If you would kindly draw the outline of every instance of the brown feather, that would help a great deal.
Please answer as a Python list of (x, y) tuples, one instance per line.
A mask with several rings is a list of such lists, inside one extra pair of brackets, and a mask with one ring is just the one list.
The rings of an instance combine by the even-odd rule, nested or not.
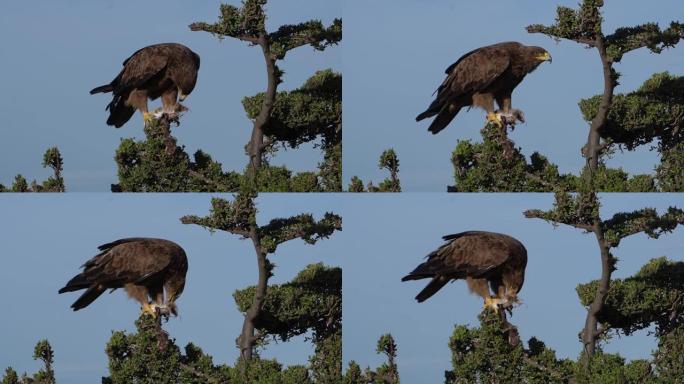
[(125, 287), (131, 296), (143, 304), (147, 303), (148, 297), (160, 304), (159, 295), (166, 287), (168, 297), (171, 304), (182, 292), (188, 265), (186, 254), (180, 246), (168, 240), (148, 238), (129, 238), (118, 240), (98, 247), (101, 252), (83, 264), (84, 270), (69, 281), (64, 287), (60, 289), (59, 293), (69, 292), (84, 289), (88, 290), (71, 306), (76, 310), (83, 308), (92, 302), (106, 289), (115, 289)]
[[(542, 52), (547, 52), (539, 47), (528, 47), (516, 42), (504, 42), (476, 49), (464, 55), (445, 70), (447, 77), (436, 91), (437, 96), (427, 109), (416, 117), (417, 121), (437, 115), (439, 116), (429, 127), (430, 132), (437, 133), (446, 127), (462, 107), (469, 106), (476, 106), (484, 109), (488, 112), (494, 112), (494, 100), (502, 100), (507, 97), (510, 107), (510, 95), (527, 74), (534, 70), (542, 62), (535, 58)], [(460, 106), (455, 112), (448, 109), (451, 104)]]
[[(155, 100), (172, 90), (176, 92), (180, 89), (183, 94), (187, 96), (192, 92), (196, 84), (198, 71), (200, 66), (200, 57), (184, 45), (173, 43), (153, 45), (140, 49), (123, 62), (123, 68), (111, 83), (93, 89), (90, 93), (113, 92), (113, 99), (106, 108), (111, 112), (106, 124), (119, 128), (128, 121), (136, 109), (147, 113), (147, 99)], [(145, 91), (137, 95), (133, 94), (137, 91)], [(144, 96), (142, 101), (140, 95)], [(165, 103), (169, 103), (168, 98)]]
[(415, 298), (420, 302), (431, 296), (449, 281), (461, 279), (485, 279), (490, 282), (499, 282), (516, 294), (522, 287), (527, 259), (527, 252), (524, 246), (517, 240), (507, 235), (497, 233), (481, 231), (470, 231), (442, 237), (447, 242), (428, 255), (427, 260), (402, 279), (403, 281), (432, 278), (431, 283)]

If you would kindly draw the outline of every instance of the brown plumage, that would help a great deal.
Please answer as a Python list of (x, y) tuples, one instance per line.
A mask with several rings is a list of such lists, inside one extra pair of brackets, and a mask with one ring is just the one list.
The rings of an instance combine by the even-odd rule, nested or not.
[[(427, 256), (427, 261), (421, 264), (417, 268), (402, 279), (404, 281), (431, 278), (431, 282), (415, 297), (418, 302), (423, 302), (437, 292), (449, 281), (461, 279), (466, 279), (471, 291), (481, 296), (485, 301), (485, 305), (497, 310), (499, 305), (510, 306), (518, 302), (517, 295), (523, 285), (527, 260), (527, 252), (522, 243), (510, 236), (497, 233), (481, 231), (470, 231), (442, 237), (447, 242)], [(493, 298), (489, 290), (489, 286), (494, 293)]]
[(462, 108), (476, 106), (484, 109), (487, 113), (488, 120), (496, 120), (500, 123), (507, 121), (495, 114), (494, 107), (495, 99), (506, 119), (516, 118), (523, 119), (520, 111), (511, 109), (511, 95), (516, 86), (543, 61), (551, 61), (551, 57), (547, 51), (540, 47), (532, 46), (526, 46), (516, 42), (504, 42), (476, 49), (467, 53), (446, 69), (447, 77), (436, 91), (437, 95), (426, 111), (416, 117), (416, 121), (437, 115), (428, 130), (434, 134), (444, 129), (454, 118)]
[(87, 306), (100, 296), (106, 289), (124, 288), (130, 296), (140, 302), (143, 312), (156, 316), (156, 308), (165, 309), (176, 316), (177, 312), (175, 301), (183, 292), (188, 264), (186, 254), (180, 246), (168, 240), (149, 238), (125, 238), (97, 247), (101, 252), (83, 264), (83, 272), (73, 277), (58, 293), (87, 289), (71, 306), (75, 312)]
[(150, 46), (140, 49), (123, 62), (124, 67), (111, 83), (92, 89), (89, 94), (113, 92), (113, 98), (106, 108), (111, 113), (106, 123), (118, 128), (124, 125), (131, 117), (136, 109), (141, 111), (145, 120), (151, 119), (151, 115), (148, 111), (147, 102), (148, 98), (152, 100), (162, 97), (162, 112), (171, 114), (184, 108), (177, 103), (179, 98), (181, 102), (192, 92), (195, 86), (200, 65), (200, 57), (186, 46), (174, 43), (164, 43)]

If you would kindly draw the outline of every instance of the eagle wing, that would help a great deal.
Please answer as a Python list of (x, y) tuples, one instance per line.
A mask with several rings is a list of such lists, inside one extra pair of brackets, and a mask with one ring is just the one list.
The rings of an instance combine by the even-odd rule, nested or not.
[(149, 80), (158, 75), (165, 69), (168, 63), (168, 56), (164, 50), (164, 46), (151, 46), (140, 49), (123, 62), (123, 69), (115, 81), (114, 94), (120, 94), (125, 91), (141, 87), (146, 84)]
[[(443, 275), (458, 276), (458, 278), (471, 277), (478, 277), (504, 263), (508, 258), (508, 254), (500, 247), (490, 247), (491, 242), (483, 242), (483, 233), (474, 231), (444, 236), (443, 240), (448, 242), (426, 256), (428, 260), (420, 265), (404, 279), (411, 280), (418, 278), (434, 277), (436, 275)], [(411, 276), (416, 278), (407, 278)]]
[(141, 238), (129, 238), (102, 245), (98, 247), (101, 252), (83, 264), (84, 271), (73, 277), (64, 287), (60, 289), (59, 293), (69, 292), (86, 289), (86, 292), (71, 306), (75, 310), (83, 308), (99, 297), (107, 289), (113, 289), (120, 288), (129, 283), (144, 285), (149, 280), (157, 278), (166, 271), (176, 259), (177, 253), (173, 251), (179, 248), (176, 244), (166, 240)]
[(167, 251), (169, 241), (158, 239), (134, 238), (129, 238), (102, 245), (98, 249), (103, 251), (85, 264), (84, 274), (98, 280), (122, 285), (129, 283), (142, 284), (147, 280), (155, 277), (159, 274), (164, 272), (171, 263), (173, 259), (172, 253)]
[(432, 116), (438, 115), (428, 128), (434, 135), (447, 126), (463, 106), (471, 105), (470, 97), (459, 101), (464, 96), (484, 90), (510, 67), (510, 55), (504, 44), (498, 44), (492, 46), (482, 47), (467, 53), (445, 70), (447, 77), (436, 91), (437, 95), (427, 109), (416, 117), (416, 122)]
[(485, 89), (494, 81), (503, 74), (510, 64), (510, 56), (507, 50), (501, 48), (496, 46), (489, 46), (472, 51), (463, 56), (456, 62), (450, 66), (445, 71), (447, 77), (437, 90), (437, 100), (450, 100), (463, 94), (480, 91)]

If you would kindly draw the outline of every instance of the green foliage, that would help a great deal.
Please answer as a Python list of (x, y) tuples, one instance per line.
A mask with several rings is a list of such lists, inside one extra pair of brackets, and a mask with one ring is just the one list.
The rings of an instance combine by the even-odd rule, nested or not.
[[(184, 383), (193, 384), (216, 383), (255, 384), (275, 384), (340, 383), (340, 370), (338, 369), (336, 379), (326, 380), (331, 376), (324, 376), (325, 372), (320, 361), (318, 366), (312, 364), (311, 371), (303, 365), (294, 365), (286, 367), (274, 360), (261, 359), (258, 356), (247, 362), (239, 358), (234, 367), (223, 365), (214, 365), (212, 357), (206, 354), (198, 347), (191, 343), (186, 346), (183, 353), (165, 333), (161, 332), (155, 320), (148, 316), (143, 316), (136, 323), (137, 332), (130, 334), (119, 331), (113, 333), (106, 350), (109, 360), (110, 376), (102, 379), (104, 384), (128, 383)], [(341, 347), (339, 333), (334, 333), (338, 344), (334, 347), (341, 365)], [(323, 343), (336, 339), (332, 338), (323, 339)], [(6, 378), (11, 376), (6, 373)]]
[(684, 141), (675, 145), (671, 148), (661, 151), (661, 162), (656, 168), (656, 177), (659, 187), (662, 192), (673, 192), (684, 191), (684, 168)]
[(218, 230), (235, 233), (236, 231), (243, 232), (248, 232), (251, 226), (256, 226), (256, 215), (257, 211), (253, 201), (254, 195), (247, 193), (238, 193), (232, 202), (219, 198), (212, 198), (211, 205), (210, 214), (204, 218), (194, 215), (190, 215), (184, 216), (180, 219), (183, 224), (194, 224), (202, 226), (211, 231)]
[(362, 180), (356, 176), (353, 176), (348, 187), (348, 192), (401, 192), (401, 186), (399, 178), (399, 160), (393, 148), (383, 151), (379, 159), (378, 168), (386, 170), (390, 173), (389, 177), (383, 180), (376, 188), (371, 181), (368, 184), (365, 190), (364, 185)]
[[(296, 149), (302, 144), (321, 138), (320, 148), (324, 153), (324, 160), (319, 165), (319, 173), (305, 172), (292, 176), (292, 172), (283, 167), (262, 166), (256, 178), (258, 190), (266, 192), (341, 192), (341, 159), (342, 83), (342, 75), (331, 70), (323, 70), (308, 79), (300, 89), (278, 92), (268, 124), (263, 129), (270, 143), (269, 152), (275, 152), (274, 146), (279, 143)], [(256, 119), (261, 112), (263, 105), (265, 94), (261, 92), (255, 96), (243, 98), (243, 105), (250, 119)]]
[(536, 210), (528, 210), (524, 212), (525, 217), (530, 218), (539, 218), (549, 222), (555, 225), (560, 224), (564, 224), (572, 226), (591, 226), (595, 221), (600, 220), (599, 215), (600, 204), (596, 197), (596, 194), (591, 192), (584, 192), (573, 194), (563, 191), (556, 191), (555, 196), (554, 208), (548, 211)]
[[(274, 359), (270, 360), (257, 358), (247, 362), (240, 360), (236, 363), (235, 368), (230, 370), (230, 377), (227, 383), (246, 384), (312, 384), (308, 371), (305, 366), (297, 365), (290, 366), (285, 368)], [(244, 376), (241, 372), (245, 372)]]
[(302, 214), (288, 218), (281, 218), (273, 219), (266, 225), (259, 228), (261, 241), (261, 245), (267, 253), (274, 253), (278, 245), (296, 238), (300, 238), (308, 244), (315, 244), (318, 240), (329, 237), (333, 232), (342, 228), (342, 220), (340, 216), (327, 212), (320, 221), (314, 220), (312, 215), (308, 214)]
[(323, 162), (319, 164), (320, 192), (342, 192), (342, 142), (326, 149)]
[[(595, 176), (604, 176), (603, 180), (596, 179), (596, 191), (635, 191), (652, 192), (659, 188), (664, 191), (681, 191), (683, 170), (681, 149), (682, 135), (682, 115), (684, 111), (684, 99), (681, 91), (684, 83), (681, 77), (673, 76), (666, 72), (655, 74), (636, 91), (611, 97), (620, 75), (613, 67), (627, 53), (645, 46), (656, 54), (664, 49), (674, 47), (684, 35), (684, 24), (672, 22), (668, 28), (663, 30), (655, 23), (648, 23), (632, 27), (617, 28), (614, 33), (606, 35), (602, 29), (603, 18), (600, 9), (604, 4), (604, 0), (583, 0), (578, 9), (558, 6), (556, 21), (551, 27), (538, 24), (528, 26), (527, 31), (531, 33), (542, 33), (557, 40), (566, 39), (597, 49), (605, 67), (610, 72), (606, 81), (612, 81), (605, 93), (580, 101), (579, 105), (585, 120), (592, 122), (592, 127), (605, 142), (599, 144), (598, 137), (592, 134), (583, 152), (594, 168), (601, 163), (600, 157), (617, 145), (633, 150), (637, 147), (657, 140), (662, 164), (658, 166), (656, 178), (646, 175), (638, 175), (628, 181), (628, 175), (621, 170), (612, 170)], [(678, 147), (681, 151), (670, 151), (674, 147)]]
[[(276, 31), (269, 33), (266, 29), (265, 0), (244, 0), (240, 8), (230, 5), (222, 5), (218, 23), (197, 22), (190, 25), (190, 30), (209, 32), (221, 39), (227, 36), (259, 46), (263, 51), (269, 83), (266, 92), (243, 98), (243, 106), (249, 118), (254, 121), (251, 139), (246, 148), (250, 161), (240, 186), (268, 192), (342, 192), (341, 177), (342, 104), (341, 89), (342, 81), (341, 74), (328, 70), (318, 71), (299, 88), (292, 91), (277, 92), (277, 87), (282, 81), (283, 72), (277, 67), (277, 61), (283, 59), (290, 50), (306, 45), (320, 51), (339, 43), (342, 37), (342, 19), (335, 19), (329, 27), (325, 27), (320, 20), (312, 20), (297, 24), (280, 26)], [(277, 144), (295, 148), (321, 137), (320, 147), (325, 154), (317, 172), (304, 172), (293, 176), (291, 171), (284, 167), (270, 167), (267, 158), (275, 153)]]
[(25, 178), (21, 174), (17, 174), (11, 187), (8, 190), (4, 185), (0, 184), (0, 192), (17, 192), (21, 193), (26, 192), (65, 192), (65, 185), (61, 173), (63, 170), (63, 160), (57, 147), (50, 147), (44, 154), (42, 164), (43, 168), (51, 168), (53, 172), (53, 176), (51, 176), (40, 184), (34, 180), (30, 186)]
[[(602, 192), (656, 192), (654, 180), (652, 176), (642, 174), (631, 176), (620, 168), (616, 169), (612, 168), (607, 168), (604, 164), (599, 163), (598, 168), (593, 172), (593, 176), (590, 180), (594, 190)], [(580, 179), (575, 179), (579, 183), (587, 179), (580, 175)], [(579, 189), (583, 187), (576, 184), (574, 188)], [(587, 173), (586, 168), (581, 173)]]
[[(341, 141), (342, 96), (342, 75), (329, 69), (318, 71), (299, 88), (292, 91), (282, 91), (277, 93), (276, 100), (268, 124), (263, 132), (275, 142), (282, 142), (292, 148), (296, 148), (303, 143), (309, 142), (319, 137), (323, 138), (322, 148), (324, 149)], [(249, 119), (256, 119), (261, 110), (265, 94), (260, 93), (255, 96), (243, 98), (243, 105)]]
[(659, 216), (654, 208), (646, 208), (628, 213), (620, 213), (616, 214), (610, 219), (602, 222), (604, 236), (611, 246), (617, 247), (621, 239), (634, 234), (642, 232), (652, 238), (656, 239), (662, 234), (671, 232), (679, 225), (684, 224), (684, 211), (678, 208), (670, 207), (666, 213)]
[(193, 30), (205, 30), (221, 38), (228, 36), (238, 38), (245, 36), (257, 37), (259, 33), (265, 29), (265, 23), (266, 17), (263, 11), (262, 6), (266, 4), (267, 0), (245, 0), (241, 8), (226, 4), (221, 4), (220, 9), (219, 21), (211, 25), (207, 23), (195, 23), (189, 27)]
[(220, 38), (231, 37), (246, 41), (253, 42), (263, 36), (269, 43), (274, 59), (284, 59), (287, 52), (300, 46), (309, 45), (318, 50), (323, 50), (328, 46), (338, 44), (342, 37), (342, 19), (335, 19), (327, 29), (319, 20), (313, 20), (294, 25), (283, 25), (275, 32), (267, 33), (265, 26), (266, 16), (262, 7), (267, 4), (267, 0), (245, 0), (240, 8), (231, 5), (221, 4), (219, 22), (212, 24), (202, 22), (190, 24), (190, 29), (194, 31), (204, 31), (212, 33)]
[(554, 184), (571, 185), (573, 180), (571, 175), (560, 175), (557, 166), (549, 162), (547, 158), (536, 152), (531, 156), (531, 163), (527, 163), (525, 158), (503, 130), (494, 124), (486, 124), (481, 131), (483, 143), (473, 143), (468, 140), (460, 140), (452, 154), (451, 160), (455, 171), (455, 185), (447, 188), (449, 192), (497, 192), (501, 191), (512, 192), (547, 192), (552, 190)]
[[(658, 347), (654, 354), (654, 362), (659, 378), (662, 382), (680, 384), (684, 383), (684, 325), (680, 325), (667, 334), (660, 337)], [(680, 311), (680, 317), (682, 312)]]
[(341, 322), (337, 330), (323, 339), (316, 342), (315, 353), (309, 360), (312, 373), (312, 378), (315, 383), (320, 384), (339, 384), (342, 380), (342, 345)]
[(653, 374), (649, 363), (644, 360), (635, 360), (625, 365), (625, 359), (619, 355), (615, 354), (608, 354), (598, 350), (589, 360), (588, 369), (584, 369), (578, 364), (574, 370), (574, 379), (577, 384), (610, 383), (621, 384), (651, 384), (662, 383)]
[[(610, 289), (603, 308), (597, 317), (605, 329), (612, 329), (621, 331), (627, 335), (655, 324), (659, 335), (665, 334), (684, 323), (684, 262), (672, 262), (663, 257), (649, 261), (635, 276), (624, 279), (614, 279), (611, 283)], [(586, 306), (593, 300), (599, 281), (593, 281), (587, 284), (578, 285), (577, 292), (582, 304)]]
[(380, 183), (377, 192), (401, 192), (400, 180), (398, 179), (399, 165), (399, 161), (394, 150), (390, 148), (386, 150), (381, 154), (378, 166), (380, 169), (384, 169), (390, 172), (390, 178), (386, 179)]
[(180, 349), (161, 329), (156, 320), (149, 316), (144, 315), (135, 322), (137, 332), (129, 334), (122, 331), (113, 332), (105, 350), (109, 360), (109, 370), (110, 376), (102, 379), (103, 384), (144, 383), (156, 384), (173, 383), (227, 383), (231, 375), (231, 368), (226, 366), (214, 366), (211, 357), (203, 353), (201, 349), (190, 343), (185, 348), (185, 355)]
[(6, 368), (5, 373), (2, 379), (2, 384), (18, 384), (20, 383), (19, 378), (16, 372), (11, 367), (7, 367), (9, 368)]
[[(318, 383), (338, 383), (341, 377), (341, 269), (325, 267), (321, 264), (310, 265), (287, 284), (268, 286), (268, 279), (272, 276), (275, 265), (270, 262), (267, 256), (276, 252), (278, 246), (287, 241), (299, 238), (308, 244), (313, 244), (341, 229), (342, 221), (341, 217), (332, 213), (326, 213), (322, 219), (316, 221), (311, 214), (302, 214), (286, 218), (277, 218), (262, 226), (256, 223), (255, 193), (242, 192), (231, 202), (218, 198), (212, 199), (212, 209), (207, 217), (185, 216), (181, 218), (181, 223), (201, 225), (211, 231), (220, 230), (252, 239), (256, 252), (260, 278), (258, 284), (235, 292), (234, 298), (241, 312), (245, 313), (243, 332), (236, 342), (241, 350), (243, 366), (237, 368), (241, 375), (240, 379), (249, 381), (247, 376), (254, 374), (251, 366), (244, 365), (253, 363), (253, 351), (257, 345), (265, 345), (268, 336), (278, 337), (283, 341), (310, 331), (316, 347), (315, 355), (310, 358), (313, 375)], [(308, 370), (285, 370), (281, 378), (279, 369), (274, 371), (273, 382), (309, 382)], [(256, 337), (255, 329), (260, 332)]]
[(529, 342), (530, 350), (526, 351), (521, 344), (513, 346), (509, 342), (509, 336), (505, 325), (498, 316), (491, 311), (485, 311), (480, 316), (480, 328), (471, 328), (461, 325), (456, 326), (450, 339), (449, 346), (452, 352), (452, 358), (453, 370), (445, 372), (445, 383), (532, 383), (536, 384), (549, 383), (567, 383), (574, 364), (567, 360), (558, 360), (555, 356), (555, 352), (549, 349), (540, 341), (533, 337)]
[[(264, 337), (271, 336), (278, 337), (281, 341), (286, 341), (295, 336), (301, 335), (311, 330), (315, 341), (323, 340), (330, 335), (341, 331), (342, 285), (342, 270), (337, 267), (327, 267), (320, 263), (310, 265), (298, 273), (292, 281), (279, 285), (270, 285), (267, 292), (261, 314), (255, 321), (256, 326)], [(244, 289), (236, 290), (233, 295), (239, 310), (245, 313), (250, 306), (256, 287), (251, 286)]]
[[(322, 192), (322, 187), (319, 182), (319, 177), (317, 173), (313, 172), (302, 172), (294, 174), (290, 170), (283, 166), (272, 166), (268, 164), (262, 164), (256, 175), (256, 190), (263, 192)], [(242, 178), (241, 190), (252, 188), (251, 181), (246, 177)]]
[(603, 6), (603, 0), (584, 0), (578, 10), (563, 6), (557, 6), (557, 12), (556, 23), (551, 26), (544, 26), (539, 24), (528, 26), (526, 30), (530, 33), (542, 33), (551, 36), (558, 40), (562, 38), (577, 41), (590, 41), (595, 39), (597, 35), (601, 33), (601, 28), (602, 18), (598, 7)]
[(191, 161), (184, 148), (176, 145), (176, 140), (170, 134), (170, 121), (164, 118), (146, 123), (145, 128), (146, 140), (123, 139), (116, 153), (115, 159), (118, 167), (119, 184), (112, 185), (112, 191), (119, 192), (196, 192), (219, 191), (234, 191), (238, 189), (241, 182), (241, 176), (233, 172), (222, 172), (221, 164), (213, 161), (211, 156), (199, 150), (194, 154), (194, 161)]
[(391, 334), (388, 333), (381, 336), (377, 343), (376, 353), (383, 354), (387, 357), (387, 363), (384, 363), (377, 368), (376, 373), (376, 383), (380, 378), (380, 382), (390, 384), (399, 384), (399, 377), (398, 368), (395, 361), (397, 354), (397, 346)]
[(351, 360), (341, 383), (348, 384), (399, 384), (400, 380), (397, 366), (395, 361), (397, 356), (397, 346), (391, 334), (384, 334), (379, 339), (376, 348), (376, 353), (383, 354), (387, 357), (387, 362), (382, 364), (374, 371), (368, 367), (362, 372), (360, 367), (355, 361)]
[(348, 187), (348, 192), (365, 192), (363, 181), (357, 176), (353, 176)]
[[(684, 77), (673, 76), (666, 72), (655, 74), (649, 79), (636, 91), (626, 94), (619, 94), (614, 96), (606, 124), (600, 133), (602, 138), (614, 144), (623, 144), (628, 150), (632, 150), (638, 146), (650, 143), (657, 139), (661, 150), (669, 149), (684, 140)], [(594, 119), (597, 113), (602, 95), (597, 95), (587, 99), (580, 100), (579, 105), (585, 120), (590, 121)]]
[[(668, 333), (682, 324), (684, 305), (681, 300), (684, 295), (684, 263), (669, 262), (664, 258), (651, 260), (634, 277), (611, 280), (610, 275), (616, 268), (617, 259), (611, 254), (610, 249), (618, 246), (623, 238), (639, 233), (644, 233), (652, 238), (658, 238), (661, 234), (672, 232), (677, 226), (684, 223), (684, 211), (671, 207), (661, 216), (654, 209), (646, 208), (630, 212), (621, 212), (606, 220), (601, 220), (599, 213), (599, 203), (594, 192), (582, 192), (574, 196), (566, 192), (557, 192), (554, 209), (549, 211), (532, 210), (524, 212), (526, 217), (540, 218), (556, 224), (560, 223), (576, 227), (595, 234), (601, 249), (603, 274), (602, 279), (579, 285), (577, 291), (582, 305), (589, 308), (590, 314), (601, 324), (601, 328), (590, 329), (597, 339), (607, 338), (611, 330), (620, 331), (627, 335), (655, 324), (662, 344)], [(651, 368), (651, 363), (646, 361), (634, 361), (626, 365), (620, 356), (603, 354), (598, 347), (593, 353), (580, 356), (582, 363), (577, 367), (574, 374), (577, 383), (607, 382), (624, 383), (652, 383), (661, 382)], [(664, 361), (674, 357), (664, 352)], [(587, 173), (588, 180), (591, 181), (591, 175)]]
[(54, 353), (51, 346), (48, 341), (43, 339), (38, 342), (34, 348), (33, 359), (42, 361), (44, 367), (30, 377), (25, 372), (19, 379), (17, 372), (10, 367), (6, 368), (5, 373), (2, 378), (2, 384), (55, 384), (56, 382), (55, 375), (52, 366), (54, 362)]
[(549, 192), (559, 189), (571, 191), (586, 190), (588, 186), (582, 185), (590, 181), (595, 190), (605, 192), (656, 192), (654, 178), (648, 175), (637, 175), (631, 176), (621, 169), (608, 168), (602, 163), (593, 173), (594, 178), (588, 179), (585, 169), (580, 176), (569, 174), (560, 174), (557, 166), (549, 162), (547, 158), (537, 152), (532, 153), (529, 164), (520, 151), (501, 129), (493, 124), (487, 124), (481, 131), (484, 142), (475, 144), (468, 140), (459, 141), (452, 155), (452, 161), (455, 171), (455, 186), (448, 187), (449, 192)]
[(12, 193), (13, 192), (30, 192), (27, 181), (26, 180), (21, 174), (18, 174), (15, 178), (15, 179), (11, 188)]
[(113, 384), (122, 383), (173, 383), (178, 382), (180, 374), (180, 368), (182, 357), (179, 348), (173, 343), (169, 343), (164, 347), (160, 347), (159, 342), (160, 336), (154, 330), (157, 322), (149, 316), (142, 316), (136, 323), (137, 333), (127, 334), (122, 331), (114, 332), (106, 347), (106, 353), (109, 359), (109, 366), (110, 376), (107, 382)]
[[(315, 345), (315, 354), (309, 358), (311, 375), (309, 378), (306, 368), (302, 371), (307, 374), (305, 382), (326, 383), (340, 383), (341, 376), (342, 347), (341, 343), (342, 289), (342, 270), (336, 267), (327, 267), (320, 263), (307, 266), (290, 282), (280, 285), (269, 285), (262, 310), (254, 322), (263, 340), (270, 336), (286, 342), (291, 338), (312, 331), (311, 339)], [(257, 287), (251, 286), (234, 292), (233, 296), (240, 311), (245, 313), (251, 305)], [(296, 383), (301, 382), (295, 380), (289, 382)]]
[(315, 49), (321, 51), (329, 46), (338, 44), (342, 37), (342, 19), (335, 19), (329, 28), (325, 28), (319, 20), (314, 20), (294, 25), (286, 25), (282, 26), (276, 31), (267, 35), (271, 44), (271, 49), (276, 58), (283, 59), (288, 51), (303, 45), (310, 45)]
[(365, 384), (368, 382), (365, 378), (363, 374), (359, 365), (353, 360), (351, 360), (343, 378), (343, 384)]
[(600, 9), (604, 4), (604, 0), (584, 0), (577, 10), (562, 6), (557, 7), (556, 23), (550, 26), (546, 26), (539, 24), (531, 25), (526, 28), (529, 33), (542, 33), (557, 40), (566, 39), (591, 46), (595, 46), (598, 38), (602, 38), (610, 62), (620, 62), (624, 54), (640, 48), (645, 47), (655, 53), (660, 53), (663, 49), (674, 47), (684, 35), (684, 24), (673, 21), (667, 29), (661, 30), (656, 23), (648, 23), (633, 27), (617, 28), (613, 34), (603, 36), (602, 27), (603, 20)]

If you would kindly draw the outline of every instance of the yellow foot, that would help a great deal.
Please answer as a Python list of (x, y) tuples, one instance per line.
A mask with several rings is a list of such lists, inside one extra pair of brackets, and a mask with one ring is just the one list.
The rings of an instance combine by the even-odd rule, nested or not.
[(143, 112), (143, 117), (144, 123), (148, 123), (152, 121), (154, 118), (154, 114), (149, 112)]
[(501, 304), (501, 300), (496, 298), (490, 297), (486, 297), (488, 298), (485, 298), (484, 308), (491, 308), (497, 315), (499, 311), (499, 304)]
[(497, 113), (489, 112), (486, 119), (488, 123), (493, 123), (497, 125), (497, 127), (502, 128), (504, 125), (503, 119), (501, 114)]
[(144, 314), (152, 316), (154, 318), (156, 318), (157, 314), (156, 308), (154, 305), (148, 304), (144, 304), (142, 307), (142, 314)]

